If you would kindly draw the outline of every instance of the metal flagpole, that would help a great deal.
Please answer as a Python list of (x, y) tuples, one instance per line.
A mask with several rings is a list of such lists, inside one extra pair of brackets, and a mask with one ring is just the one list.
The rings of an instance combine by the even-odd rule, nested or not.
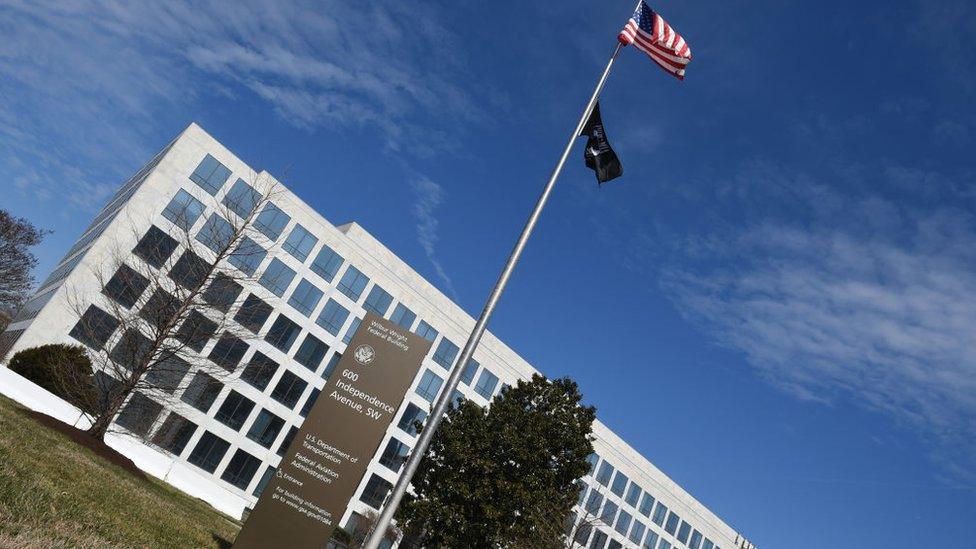
[(419, 465), (446, 410), (463, 371), (478, 345), (500, 297), (521, 255), (572, 149), (596, 103), (613, 65), (622, 47), (618, 42), (571, 136), (506, 263), (460, 356), (427, 421), (414, 448), (404, 466), (403, 472), (399, 478), (363, 549), (378, 549), (388, 527)]

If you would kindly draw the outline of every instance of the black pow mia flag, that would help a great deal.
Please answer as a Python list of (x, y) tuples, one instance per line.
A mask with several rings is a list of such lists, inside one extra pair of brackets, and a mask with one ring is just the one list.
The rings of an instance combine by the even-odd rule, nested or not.
[(594, 171), (599, 184), (615, 179), (623, 174), (621, 163), (607, 140), (600, 112), (599, 104), (597, 102), (579, 136), (586, 136), (588, 139), (584, 153), (584, 158), (586, 166)]

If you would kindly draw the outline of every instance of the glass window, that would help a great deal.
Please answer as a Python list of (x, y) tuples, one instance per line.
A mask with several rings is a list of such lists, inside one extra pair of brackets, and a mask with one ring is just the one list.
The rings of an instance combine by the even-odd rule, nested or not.
[(672, 549), (672, 544), (668, 541), (661, 539), (659, 546), (658, 544), (658, 549)]
[(644, 492), (643, 497), (641, 500), (639, 509), (640, 513), (646, 517), (650, 517), (650, 516), (655, 500), (648, 492)]
[(345, 259), (337, 253), (330, 247), (326, 244), (324, 244), (310, 266), (311, 270), (320, 276), (326, 281), (331, 283), (334, 279)]
[(668, 508), (662, 503), (658, 500), (652, 519), (653, 522), (659, 526), (663, 526), (665, 518), (668, 512)]
[(267, 251), (253, 240), (246, 236), (242, 236), (238, 245), (230, 254), (228, 258), (228, 262), (249, 276), (254, 275), (261, 263), (267, 255)]
[(281, 444), (276, 452), (279, 456), (283, 456), (286, 452), (291, 443), (298, 431), (298, 430), (295, 426), (291, 426), (286, 434), (283, 438)]
[(443, 383), (443, 379), (429, 370), (425, 370), (421, 380), (415, 392), (429, 402), (433, 403)]
[(652, 530), (648, 530), (648, 534), (643, 546), (646, 549), (655, 549), (659, 538), (658, 534)]
[(130, 371), (140, 368), (146, 363), (149, 356), (153, 351), (151, 341), (136, 329), (130, 328), (124, 332), (121, 338), (119, 338), (109, 356), (114, 364), (122, 366)]
[(690, 549), (701, 549), (702, 543), (702, 539), (703, 539), (702, 535), (698, 530), (694, 530), (692, 534), (688, 545)]
[(588, 474), (593, 474), (599, 461), (599, 456), (595, 453), (591, 453), (587, 458), (587, 460), (590, 465), (589, 469)]
[(229, 443), (206, 430), (186, 460), (191, 463), (210, 473), (214, 472), (225, 454), (229, 447)]
[(185, 360), (176, 356), (168, 356), (155, 363), (146, 373), (146, 380), (156, 388), (172, 395), (179, 386), (190, 369), (190, 364)]
[(192, 310), (188, 314), (183, 323), (175, 334), (175, 338), (198, 353), (202, 351), (208, 340), (213, 337), (218, 327), (217, 323), (202, 314), (196, 310)]
[(705, 537), (703, 545), (703, 549), (717, 549), (714, 545), (712, 541), (706, 538)]
[(268, 466), (265, 470), (255, 488), (253, 492), (254, 496), (259, 498), (270, 481), (270, 480), (276, 471), (275, 467)]
[(297, 338), (301, 330), (299, 325), (289, 319), (282, 314), (279, 315), (265, 336), (265, 340), (283, 352), (287, 354)]
[(318, 368), (330, 347), (311, 334), (307, 334), (294, 357), (295, 361), (304, 366), (313, 372), (317, 371)]
[(354, 318), (347, 329), (345, 336), (343, 338), (343, 342), (347, 344), (351, 341), (362, 322), (363, 318)]
[(603, 501), (603, 495), (598, 492), (598, 491), (594, 489), (590, 491), (585, 508), (587, 512), (594, 515), (598, 512), (601, 505)]
[(198, 166), (190, 176), (191, 180), (202, 188), (211, 195), (216, 195), (219, 190), (230, 176), (231, 171), (209, 154), (208, 153)]
[(161, 268), (171, 255), (178, 245), (177, 241), (156, 226), (151, 226), (147, 233), (142, 237), (133, 250), (133, 253), (144, 260), (150, 265), (156, 268)]
[(221, 383), (211, 376), (203, 372), (197, 371), (180, 399), (203, 413), (207, 413), (212, 406), (223, 386)]
[(304, 262), (317, 242), (317, 238), (313, 236), (310, 232), (297, 223), (281, 247), (288, 252), (300, 262)]
[(604, 486), (607, 486), (614, 472), (614, 468), (605, 460), (601, 464), (600, 469), (596, 477), (597, 482)]
[(267, 203), (255, 220), (254, 225), (259, 231), (272, 241), (276, 240), (290, 221), (290, 217), (272, 203)]
[(154, 444), (177, 456), (181, 454), (198, 426), (174, 412), (170, 412), (163, 424), (156, 432), (152, 440)]
[(284, 425), (284, 420), (269, 411), (262, 409), (248, 431), (246, 436), (264, 447), (270, 449)]
[(235, 213), (242, 218), (247, 219), (260, 202), (262, 198), (261, 194), (254, 189), (242, 179), (237, 179), (235, 183), (223, 198), (222, 203)]
[(436, 363), (449, 370), (451, 368), (459, 350), (459, 348), (452, 342), (446, 338), (442, 338), (436, 349), (432, 358)]
[(407, 330), (410, 330), (416, 318), (416, 314), (401, 303), (398, 303), (394, 311), (390, 318), (392, 322)]
[(168, 329), (167, 325), (171, 322), (178, 311), (180, 307), (180, 302), (176, 297), (161, 289), (157, 289), (146, 302), (139, 314), (139, 316), (148, 322), (159, 331), (163, 331)]
[(624, 492), (629, 481), (629, 478), (625, 475), (622, 472), (618, 471), (614, 479), (611, 487), (611, 491), (616, 495), (623, 496)]
[(234, 229), (231, 224), (216, 214), (211, 214), (206, 222), (197, 234), (196, 240), (200, 242), (215, 253), (220, 253), (228, 247), (232, 242), (234, 238)]
[(204, 205), (198, 200), (181, 188), (162, 212), (163, 216), (177, 226), (184, 230), (188, 230), (197, 221), (204, 211)]
[(149, 280), (145, 277), (123, 263), (105, 285), (102, 293), (106, 295), (127, 309), (133, 306), (149, 284)]
[(681, 521), (676, 538), (683, 543), (687, 543), (689, 536), (691, 528), (689, 524), (685, 521)]
[(201, 258), (191, 251), (185, 251), (173, 266), (168, 275), (173, 280), (184, 288), (195, 292), (206, 280), (210, 274), (212, 267), (208, 262)]
[(234, 303), (243, 290), (242, 286), (236, 282), (230, 277), (222, 273), (216, 276), (202, 295), (203, 300), (219, 311), (226, 313)]
[(289, 408), (294, 408), (307, 386), (307, 382), (285, 369), (281, 378), (271, 394), (272, 398)]
[(250, 294), (244, 301), (233, 318), (241, 325), (254, 333), (258, 333), (271, 314), (273, 308), (254, 294)]
[(357, 302), (361, 296), (363, 291), (370, 280), (355, 267), (350, 264), (336, 288), (354, 302)]
[(629, 535), (629, 540), (635, 543), (639, 544), (641, 540), (646, 529), (646, 526), (641, 522), (635, 519)]
[(460, 381), (465, 385), (470, 385), (473, 380), (476, 373), (479, 367), (479, 363), (473, 359), (468, 361), (468, 362), (461, 376)]
[(234, 371), (248, 349), (248, 345), (239, 338), (225, 331), (220, 337), (209, 354), (209, 359), (229, 372)]
[(342, 358), (342, 353), (334, 352), (331, 357), (326, 367), (323, 371), (321, 375), (322, 378), (327, 380), (331, 375), (334, 371), (336, 366)]
[(91, 304), (69, 333), (70, 336), (94, 349), (101, 349), (105, 344), (119, 325), (120, 321), (95, 305)]
[(421, 320), (418, 326), (416, 333), (425, 339), (432, 342), (437, 338), (438, 334), (437, 330), (436, 330), (425, 321)]
[(393, 471), (398, 472), (407, 458), (410, 448), (405, 444), (396, 439), (391, 437), (378, 462)]
[(132, 396), (126, 404), (121, 410), (115, 422), (133, 433), (142, 437), (147, 436), (149, 431), (163, 410), (162, 406), (139, 392), (133, 392)]
[(384, 316), (392, 303), (392, 296), (376, 283), (374, 285), (363, 304), (363, 308), (380, 316)]
[(641, 495), (641, 489), (637, 484), (632, 482), (627, 490), (627, 494), (625, 500), (630, 506), (636, 507)]
[(374, 474), (372, 474), (363, 491), (360, 497), (360, 501), (364, 502), (371, 507), (378, 510), (382, 505), (387, 495), (392, 488), (392, 484), (389, 482)]
[(465, 398), (463, 394), (459, 390), (455, 389), (452, 393), (450, 403), (456, 408), (460, 406), (464, 402)]
[(607, 534), (599, 530), (596, 530), (593, 535), (593, 537), (590, 545), (590, 549), (604, 549), (608, 538)]
[(288, 287), (295, 276), (295, 271), (275, 257), (268, 266), (259, 280), (260, 284), (279, 297), (282, 297)]
[(253, 478), (259, 466), (261, 465), (261, 461), (241, 449), (237, 449), (221, 476), (221, 479), (242, 490), (246, 489)]
[(632, 519), (632, 517), (629, 513), (624, 510), (621, 510), (618, 516), (617, 521), (615, 526), (615, 530), (622, 535), (626, 536), (629, 531)]
[(300, 415), (303, 417), (307, 417), (318, 397), (321, 391), (317, 388), (313, 388), (310, 393), (308, 398), (307, 398), (300, 411)]
[(672, 511), (668, 515), (664, 528), (667, 533), (674, 535), (676, 531), (681, 518)]
[(255, 403), (242, 395), (236, 391), (232, 390), (219, 408), (215, 415), (215, 419), (223, 423), (236, 431), (241, 428), (254, 407)]
[(349, 311), (344, 307), (334, 300), (330, 298), (325, 305), (316, 320), (316, 323), (328, 332), (335, 336), (338, 336), (345, 322), (349, 315)]
[(408, 403), (404, 413), (398, 423), (398, 428), (415, 437), (419, 431), (419, 424), (422, 425), (427, 416), (427, 412), (412, 403)]
[(498, 378), (488, 370), (484, 369), (474, 389), (477, 393), (486, 399), (490, 399), (498, 383)]
[(608, 499), (605, 504), (603, 509), (600, 515), (600, 518), (605, 524), (610, 525), (614, 524), (614, 520), (616, 516), (618, 508), (618, 505), (614, 502)]
[(323, 291), (318, 289), (306, 279), (302, 279), (292, 294), (288, 301), (291, 306), (306, 316), (310, 316), (316, 306), (323, 295)]
[(275, 374), (278, 370), (279, 364), (268, 357), (259, 351), (256, 351), (247, 365), (244, 369), (241, 375), (241, 379), (260, 391), (264, 391)]

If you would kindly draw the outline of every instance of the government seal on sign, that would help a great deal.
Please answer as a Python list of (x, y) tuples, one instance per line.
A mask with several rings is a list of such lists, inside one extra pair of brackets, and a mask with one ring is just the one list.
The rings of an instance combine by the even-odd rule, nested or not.
[(369, 365), (374, 359), (376, 354), (374, 348), (367, 344), (362, 344), (355, 349), (353, 357), (358, 362), (363, 365)]

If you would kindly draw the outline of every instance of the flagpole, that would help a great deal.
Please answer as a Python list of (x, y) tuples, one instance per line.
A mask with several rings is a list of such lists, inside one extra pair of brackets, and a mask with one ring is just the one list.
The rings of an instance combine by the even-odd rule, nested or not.
[(403, 471), (391, 493), (363, 549), (378, 549), (380, 544), (413, 477), (451, 400), (452, 395), (468, 362), (472, 357), (482, 337), (496, 306), (545, 206), (566, 161), (596, 103), (613, 65), (623, 45), (618, 42), (588, 102), (555, 167), (521, 233), (462, 351), (460, 356), (427, 421), (412, 452), (403, 467)]

